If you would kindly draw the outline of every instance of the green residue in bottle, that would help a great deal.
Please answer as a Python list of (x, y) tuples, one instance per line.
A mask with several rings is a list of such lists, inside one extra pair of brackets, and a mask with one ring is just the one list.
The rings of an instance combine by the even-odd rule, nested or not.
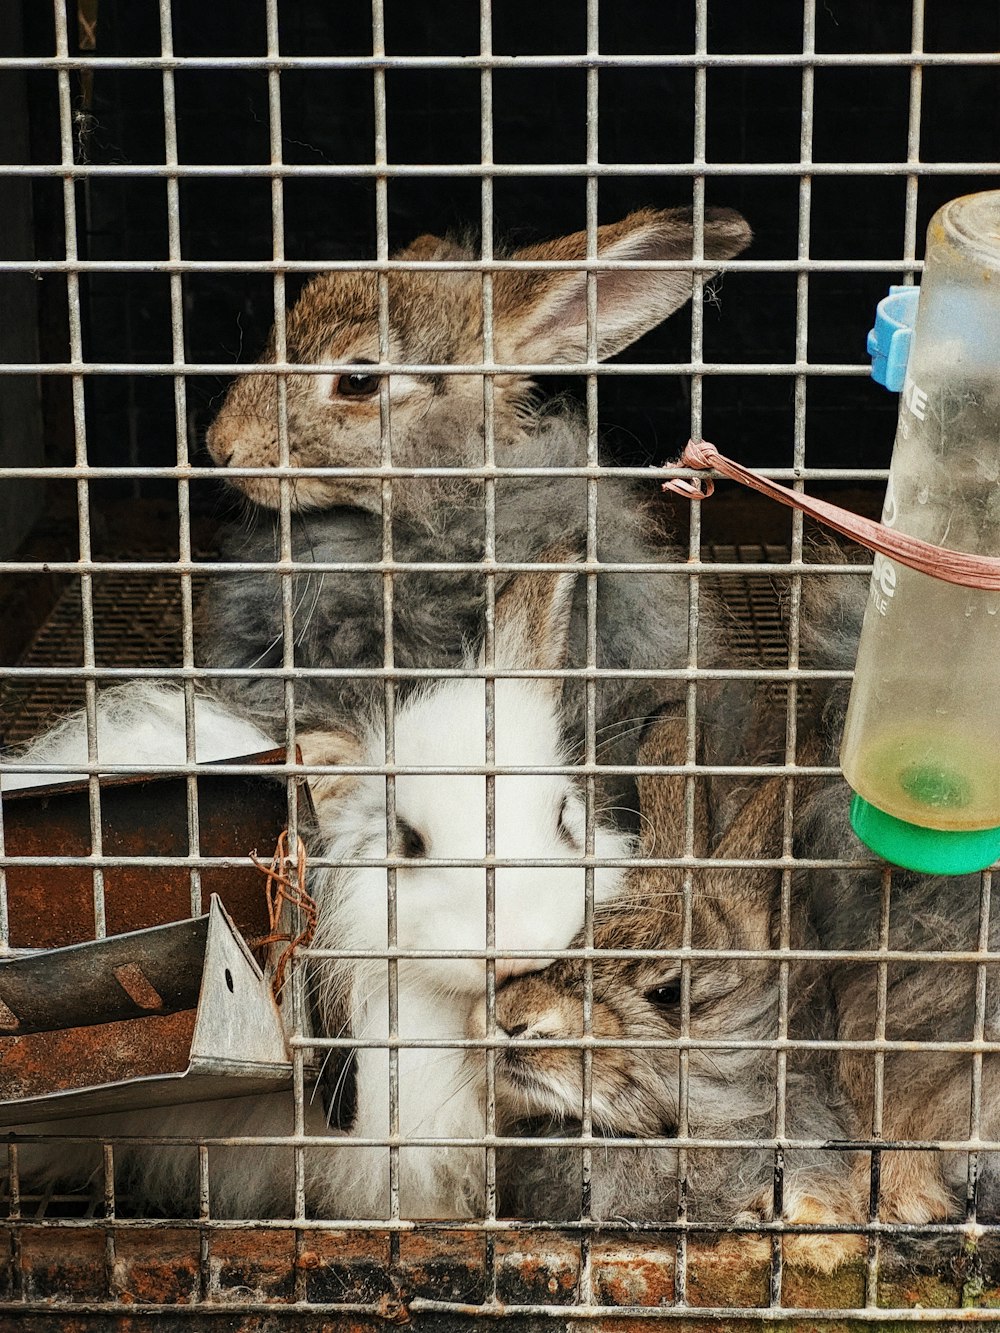
[(968, 805), (972, 797), (972, 787), (967, 777), (954, 769), (934, 764), (913, 764), (904, 769), (899, 776), (900, 787), (914, 801), (931, 808), (960, 809)]

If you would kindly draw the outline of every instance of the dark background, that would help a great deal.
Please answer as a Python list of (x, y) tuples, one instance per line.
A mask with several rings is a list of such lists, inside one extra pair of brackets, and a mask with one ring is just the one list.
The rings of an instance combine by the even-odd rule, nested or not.
[[(809, 360), (860, 363), (875, 302), (901, 273), (906, 177), (877, 174), (813, 179), (809, 252), (814, 258), (885, 260), (880, 272), (814, 274), (809, 284)], [(389, 162), (470, 163), (469, 178), (389, 181), (391, 243), (401, 245), (420, 232), (476, 227), (480, 216), (478, 70), (391, 71), (386, 75)], [(600, 72), (600, 158), (607, 163), (691, 161), (693, 138), (694, 71), (661, 67)], [(707, 160), (761, 164), (798, 161), (802, 76), (799, 68), (709, 70)], [(910, 75), (902, 64), (894, 68), (818, 69), (815, 78), (815, 161), (905, 161)], [(493, 79), (495, 157), (498, 162), (582, 162), (586, 156), (584, 70), (496, 70)], [(374, 159), (373, 81), (371, 71), (304, 71), (282, 73), (283, 155), (287, 163), (366, 163)], [(269, 162), (265, 71), (178, 71), (176, 82), (180, 160), (187, 163)], [(165, 160), (160, 71), (97, 70), (90, 83), (75, 78), (79, 161), (141, 163)], [(88, 450), (93, 464), (172, 463), (176, 455), (173, 386), (168, 377), (109, 378), (88, 380)], [(169, 278), (160, 274), (106, 274), (83, 276), (85, 356), (100, 361), (170, 359)], [(925, 69), (920, 153), (924, 161), (986, 162), (1000, 158), (1000, 69), (996, 66)], [(808, 382), (807, 465), (827, 467), (885, 467), (891, 447), (897, 400), (863, 378), (817, 377)], [(706, 359), (784, 363), (794, 358), (796, 277), (786, 274), (729, 274), (718, 305), (706, 306)], [(254, 360), (273, 320), (271, 275), (224, 273), (184, 277), (187, 357), (196, 361)], [(778, 466), (791, 462), (794, 380), (786, 375), (706, 378), (704, 434), (748, 464)], [(180, 182), (184, 256), (205, 259), (271, 258), (270, 181), (209, 178)], [(285, 183), (286, 253), (313, 262), (374, 254), (374, 183), (305, 178)], [(608, 378), (600, 383), (600, 414), (610, 455), (641, 465), (675, 455), (687, 434), (689, 386), (684, 376)], [(165, 181), (111, 178), (78, 186), (82, 257), (140, 259), (167, 256)], [(752, 175), (707, 179), (707, 200), (740, 208), (756, 232), (749, 258), (795, 258), (798, 241), (799, 178)], [(497, 233), (523, 241), (583, 227), (585, 181), (558, 176), (496, 180)], [(389, 54), (476, 54), (479, 49), (479, 7), (467, 0), (386, 0), (386, 43)], [(257, 0), (173, 0), (176, 54), (260, 55), (266, 52), (264, 4)], [(494, 0), (493, 45), (497, 54), (580, 53), (586, 49), (583, 0)], [(667, 54), (694, 50), (694, 5), (683, 0), (606, 0), (601, 9), (601, 51)], [(279, 8), (283, 54), (370, 54), (371, 14), (367, 0), (300, 1)], [(823, 0), (816, 15), (819, 52), (907, 52), (910, 48), (910, 5)], [(791, 0), (710, 6), (709, 51), (794, 53), (802, 50), (802, 5)], [(1000, 47), (1000, 5), (927, 0), (925, 50), (992, 51)], [(98, 0), (95, 56), (160, 53), (159, 20), (154, 0)], [(599, 218), (607, 222), (642, 204), (670, 205), (690, 200), (691, 178), (625, 176), (600, 181)], [(39, 70), (28, 75), (32, 156), (39, 162), (59, 161), (56, 74)], [(33, 200), (38, 257), (63, 257), (62, 182), (36, 180)], [(40, 286), (43, 358), (66, 357), (64, 279), (48, 275)], [(683, 312), (626, 353), (625, 359), (683, 361), (689, 358), (690, 316)], [(73, 459), (66, 383), (45, 384), (45, 440), (49, 462)], [(996, 184), (992, 175), (924, 177), (919, 188), (919, 236), (932, 212), (951, 196)], [(193, 455), (224, 391), (224, 378), (192, 376), (188, 383)], [(25, 53), (51, 54), (54, 42), (50, 7), (25, 0)], [(196, 508), (218, 503), (207, 482), (195, 489)], [(168, 494), (173, 483), (149, 483), (145, 493)], [(304, 276), (289, 277), (290, 301)]]

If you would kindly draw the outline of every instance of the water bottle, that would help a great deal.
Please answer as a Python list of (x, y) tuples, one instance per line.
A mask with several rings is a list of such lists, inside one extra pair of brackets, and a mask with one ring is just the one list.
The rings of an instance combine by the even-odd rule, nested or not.
[[(930, 873), (962, 873), (990, 866), (1000, 853), (1000, 595), (944, 582), (876, 554), (841, 752), (843, 771), (854, 792), (850, 819), (857, 835), (875, 852), (898, 865)], [(1000, 557), (1000, 190), (961, 197), (946, 204), (930, 221), (919, 301), (900, 292), (887, 299), (881, 351), (888, 351), (889, 379), (905, 361), (898, 425), (882, 518), (884, 524), (942, 547)], [(906, 360), (907, 317), (916, 303), (916, 322)]]

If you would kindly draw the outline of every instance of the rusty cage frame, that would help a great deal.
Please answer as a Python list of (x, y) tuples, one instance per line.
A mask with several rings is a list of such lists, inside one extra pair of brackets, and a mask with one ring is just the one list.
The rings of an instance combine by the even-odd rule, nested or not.
[[(494, 186), (499, 178), (563, 175), (584, 182), (590, 342), (595, 351), (598, 191), (614, 176), (687, 178), (696, 220), (703, 226), (707, 180), (751, 175), (797, 181), (797, 250), (793, 258), (730, 260), (725, 271), (795, 276), (794, 357), (783, 361), (705, 361), (702, 253), (672, 266), (690, 270), (694, 287), (689, 357), (675, 362), (597, 364), (596, 354), (573, 369), (586, 383), (589, 513), (597, 512), (599, 380), (620, 374), (685, 376), (690, 388), (690, 434), (701, 435), (705, 381), (714, 376), (779, 378), (794, 398), (791, 461), (763, 470), (792, 484), (878, 485), (887, 477), (888, 445), (877, 466), (813, 466), (807, 454), (808, 390), (819, 376), (843, 382), (868, 375), (862, 360), (810, 360), (810, 279), (817, 274), (864, 272), (910, 281), (920, 272), (918, 214), (922, 186), (931, 178), (955, 178), (975, 190), (996, 170), (988, 161), (921, 159), (922, 81), (926, 68), (999, 68), (996, 53), (924, 50), (924, 0), (912, 0), (908, 49), (860, 53), (816, 50), (816, 0), (803, 0), (801, 52), (732, 54), (711, 49), (710, 0), (694, 0), (691, 50), (663, 56), (604, 54), (599, 31), (601, 0), (585, 0), (586, 43), (579, 54), (506, 55), (494, 50), (490, 0), (478, 0), (480, 51), (459, 57), (386, 53), (384, 0), (371, 0), (371, 55), (294, 56), (281, 51), (279, 0), (265, 0), (267, 49), (255, 57), (176, 55), (170, 0), (158, 0), (160, 53), (99, 58), (78, 49), (72, 28), (77, 7), (53, 0), (55, 48), (46, 55), (0, 55), (0, 79), (24, 72), (52, 81), (58, 101), (59, 161), (9, 160), (0, 166), (5, 191), (25, 182), (61, 183), (65, 255), (54, 259), (9, 251), (0, 264), (3, 279), (51, 278), (66, 282), (67, 353), (61, 360), (13, 353), (0, 369), (11, 381), (52, 377), (70, 386), (73, 460), (54, 463), (0, 454), (2, 485), (60, 481), (75, 488), (79, 551), (35, 545), (1, 552), (0, 575), (71, 579), (83, 618), (80, 665), (4, 656), (0, 680), (10, 690), (68, 679), (83, 687), (88, 723), (92, 855), (29, 857), (40, 868), (77, 863), (93, 877), (94, 937), (105, 935), (104, 870), (144, 863), (102, 850), (94, 701), (101, 684), (144, 676), (182, 681), (188, 703), (188, 763), (172, 770), (186, 778), (190, 851), (169, 861), (190, 877), (192, 914), (203, 911), (200, 872), (233, 860), (199, 854), (193, 711), (195, 684), (209, 673), (195, 664), (195, 606), (209, 568), (200, 559), (190, 486), (212, 471), (196, 462), (187, 397), (191, 377), (254, 373), (245, 363), (191, 360), (186, 351), (185, 282), (191, 275), (218, 270), (271, 277), (275, 325), (274, 373), (330, 373), (343, 367), (293, 365), (286, 357), (284, 317), (288, 276), (317, 271), (317, 261), (285, 255), (285, 186), (297, 177), (360, 178), (374, 185), (375, 257), (324, 262), (321, 267), (364, 268), (381, 276), (382, 372), (486, 375), (486, 469), (470, 475), (498, 476), (490, 426), (492, 331), (489, 318), (492, 277), (512, 262), (494, 253)], [(654, 1317), (679, 1327), (827, 1326), (996, 1322), (989, 1297), (1000, 1299), (988, 1262), (996, 1229), (976, 1219), (974, 1181), (964, 1219), (917, 1228), (878, 1221), (876, 1178), (865, 1259), (848, 1276), (808, 1281), (781, 1263), (781, 1222), (755, 1228), (774, 1239), (769, 1260), (712, 1260), (699, 1229), (680, 1211), (656, 1227), (524, 1224), (497, 1216), (494, 1198), (483, 1219), (422, 1224), (400, 1217), (396, 1190), (391, 1218), (379, 1223), (318, 1221), (307, 1216), (302, 1168), (305, 1081), (309, 1056), (346, 1043), (307, 1033), (300, 969), (293, 972), (296, 1195), (296, 1217), (259, 1226), (213, 1218), (207, 1185), (207, 1155), (224, 1139), (201, 1144), (202, 1216), (185, 1221), (120, 1216), (116, 1208), (112, 1143), (106, 1147), (103, 1194), (73, 1215), (20, 1197), (14, 1144), (7, 1215), (0, 1222), (9, 1250), (0, 1288), (0, 1323), (28, 1327), (158, 1327), (169, 1315), (177, 1326), (254, 1327), (369, 1327), (411, 1319), (443, 1330), (495, 1319), (522, 1327), (641, 1327)], [(487, 362), (456, 366), (388, 365), (386, 274), (407, 266), (390, 258), (389, 191), (392, 182), (423, 177), (479, 180), (483, 242), (479, 260), (457, 266), (482, 274)], [(689, 162), (646, 164), (605, 162), (599, 152), (601, 71), (662, 65), (692, 71), (695, 134)], [(539, 164), (495, 162), (492, 135), (493, 74), (514, 65), (581, 70), (586, 82), (586, 147), (583, 161)], [(480, 163), (426, 166), (393, 162), (386, 126), (386, 76), (391, 70), (459, 68), (479, 72)], [(237, 68), (260, 70), (267, 80), (269, 162), (257, 166), (184, 163), (178, 150), (174, 78), (180, 70)], [(778, 67), (800, 72), (801, 118), (796, 161), (713, 162), (707, 144), (709, 76), (713, 70)], [(365, 71), (375, 100), (373, 160), (356, 165), (284, 163), (282, 77), (295, 69)], [(850, 67), (906, 72), (906, 152), (890, 160), (814, 161), (814, 86), (817, 70)], [(80, 154), (78, 85), (99, 68), (140, 69), (161, 74), (165, 153), (161, 163), (94, 163)], [(129, 275), (149, 270), (168, 277), (172, 355), (164, 361), (96, 362), (86, 357), (81, 282), (94, 273)], [(88, 455), (88, 378), (157, 377), (172, 384), (176, 419), (176, 462), (96, 465)], [(268, 260), (192, 261), (182, 246), (180, 184), (200, 176), (258, 178), (271, 183), (272, 253)], [(898, 253), (817, 260), (809, 254), (812, 197), (815, 178), (886, 176), (905, 181), (905, 213)], [(96, 648), (95, 579), (166, 577), (178, 591), (180, 660), (172, 665), (100, 662)], [(156, 261), (81, 258), (81, 200), (91, 180), (158, 179), (165, 191), (168, 253)], [(176, 488), (176, 556), (111, 561), (93, 552), (91, 485), (122, 478)], [(753, 677), (788, 691), (785, 760), (767, 771), (796, 783), (796, 693), (818, 674), (798, 666), (798, 590), (805, 566), (802, 518), (794, 515), (783, 573), (789, 605), (787, 663), (754, 672), (699, 667), (695, 656), (684, 671), (693, 733), (700, 680)], [(688, 548), (691, 625), (696, 627), (702, 575), (769, 579), (776, 563), (763, 552), (705, 561), (701, 515), (692, 508)], [(421, 469), (394, 468), (389, 448), (387, 391), (382, 390), (383, 465), (355, 471), (381, 481), (384, 499), (383, 583), (386, 608), (393, 595), (392, 491)], [(292, 509), (285, 400), (279, 392), (280, 478), (280, 573), (290, 574)], [(949, 1264), (917, 1279), (891, 1252), (911, 1235), (945, 1238)], [(285, 578), (286, 750), (295, 752), (293, 601)], [(984, 935), (972, 964), (979, 972), (974, 1058), (997, 1048), (984, 1039), (987, 964), (995, 962)], [(887, 948), (875, 955), (882, 983), (871, 1051), (881, 1106)], [(383, 772), (393, 788), (392, 682), (402, 677), (386, 644), (387, 752)], [(318, 770), (287, 762), (289, 836), (298, 836), (298, 780)], [(595, 739), (591, 715), (586, 748), (588, 848), (593, 849)], [(783, 1030), (774, 1044), (779, 1070), (776, 1172), (784, 1149)], [(785, 907), (791, 887), (792, 804), (788, 799), (781, 866)], [(4, 875), (16, 858), (0, 855), (0, 950), (10, 951)], [(785, 1004), (791, 959), (786, 913), (778, 958)], [(484, 1151), (491, 1161), (498, 1141), (490, 1102)], [(591, 618), (597, 611), (594, 561), (585, 566)], [(886, 871), (881, 912), (886, 937), (892, 878)], [(981, 916), (989, 921), (990, 875), (983, 872)], [(486, 540), (492, 550), (496, 521), (487, 493)], [(394, 892), (394, 859), (384, 859), (389, 896)], [(591, 909), (595, 858), (586, 859)], [(971, 1151), (1000, 1150), (977, 1136)], [(889, 1152), (875, 1120), (871, 1141)], [(980, 1124), (977, 1079), (971, 1124)], [(594, 1139), (581, 1146), (585, 1172)], [(400, 1148), (389, 1141), (391, 1174)], [(126, 772), (164, 772), (138, 763)]]

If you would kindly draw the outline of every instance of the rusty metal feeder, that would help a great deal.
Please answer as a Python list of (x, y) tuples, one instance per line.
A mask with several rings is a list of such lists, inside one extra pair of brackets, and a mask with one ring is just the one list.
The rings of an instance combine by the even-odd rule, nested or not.
[[(95, 938), (93, 864), (36, 865), (18, 863), (19, 858), (63, 857), (86, 858), (93, 856), (89, 786), (86, 780), (16, 787), (6, 778), (2, 798), (10, 948), (56, 948)], [(190, 866), (156, 863), (157, 858), (190, 856), (189, 795), (185, 776), (103, 776), (100, 781), (101, 843), (103, 858), (142, 858), (143, 864), (106, 864), (103, 869), (103, 910), (106, 935), (115, 935), (192, 916)], [(270, 854), (287, 823), (287, 790), (268, 770), (287, 762), (284, 748), (224, 761), (229, 765), (258, 766), (261, 773), (239, 774), (206, 766), (197, 773), (198, 853), (201, 858), (240, 858), (242, 864), (198, 866), (202, 893), (218, 893), (242, 934), (251, 939), (267, 934), (270, 926), (261, 876), (248, 857), (252, 850)]]
[(0, 965), (0, 1125), (278, 1090), (290, 1084), (291, 1072), (280, 1015), (265, 977), (217, 896), (212, 894), (209, 913), (201, 917), (54, 950), (13, 958)]

